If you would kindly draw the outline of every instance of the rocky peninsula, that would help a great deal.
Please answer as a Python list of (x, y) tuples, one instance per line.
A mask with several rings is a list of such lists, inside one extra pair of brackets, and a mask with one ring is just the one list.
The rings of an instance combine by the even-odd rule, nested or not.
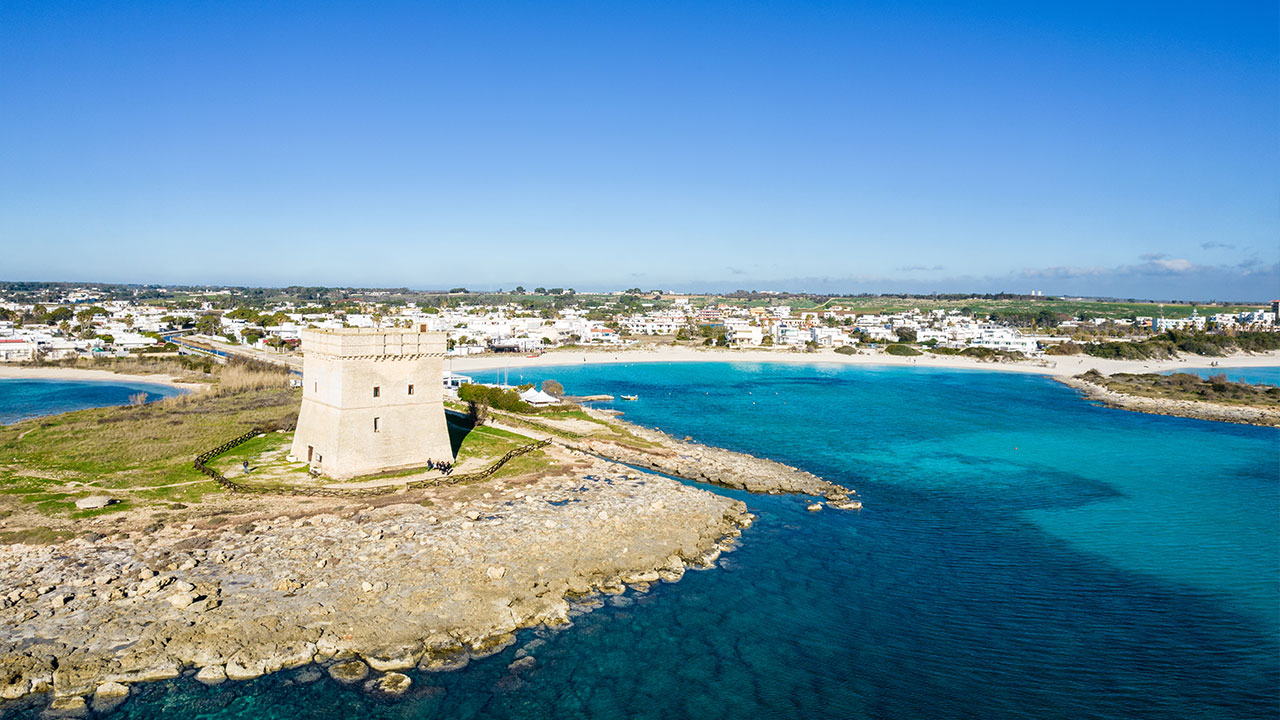
[(545, 472), (476, 485), (413, 490), (356, 502), (335, 498), (231, 499), (217, 512), (180, 526), (142, 529), (121, 515), (85, 521), (95, 532), (50, 545), (0, 545), (0, 582), (7, 591), (0, 599), (0, 696), (9, 702), (37, 693), (51, 694), (50, 713), (73, 715), (112, 707), (127, 698), (130, 684), (191, 674), (207, 684), (238, 680), (314, 663), (340, 681), (364, 683), (371, 693), (408, 693), (412, 681), (399, 669), (448, 670), (501, 650), (514, 641), (513, 631), (527, 626), (570, 627), (575, 599), (647, 589), (652, 582), (677, 581), (688, 568), (711, 567), (753, 520), (743, 503), (567, 448), (552, 447)]
[[(823, 497), (831, 507), (839, 509), (858, 509), (862, 507), (853, 489), (841, 486), (794, 467), (774, 461), (695, 442), (690, 438), (681, 440), (659, 430), (641, 427), (613, 417), (607, 421), (620, 424), (632, 435), (650, 445), (644, 448), (610, 439), (588, 437), (568, 445), (594, 454), (677, 477), (755, 493), (774, 494), (795, 494)], [(597, 411), (588, 411), (598, 418), (607, 417)]]
[(1080, 391), (1084, 397), (1107, 407), (1145, 413), (1260, 426), (1280, 427), (1280, 403), (1264, 401), (1252, 404), (1214, 402), (1209, 400), (1153, 396), (1146, 396), (1124, 391), (1126, 387), (1139, 387), (1131, 378), (1156, 377), (1166, 377), (1134, 375), (1115, 380), (1094, 371), (1072, 377), (1056, 377), (1058, 381)]

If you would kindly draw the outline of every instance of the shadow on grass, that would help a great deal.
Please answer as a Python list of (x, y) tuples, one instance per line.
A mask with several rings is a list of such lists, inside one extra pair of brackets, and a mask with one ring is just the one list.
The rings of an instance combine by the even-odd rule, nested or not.
[(474, 427), (467, 415), (460, 413), (446, 411), (446, 423), (448, 428), (453, 458), (457, 458), (464, 440)]

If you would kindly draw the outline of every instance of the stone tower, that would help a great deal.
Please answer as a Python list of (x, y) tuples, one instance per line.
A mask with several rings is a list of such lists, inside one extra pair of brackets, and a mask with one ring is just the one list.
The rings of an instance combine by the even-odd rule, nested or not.
[(304, 330), (301, 334), (304, 363), (303, 397), (291, 454), (325, 475), (340, 479), (425, 465), (429, 460), (452, 461), (453, 457), (442, 401), (442, 365), (446, 347), (446, 333), (424, 331), (366, 329)]

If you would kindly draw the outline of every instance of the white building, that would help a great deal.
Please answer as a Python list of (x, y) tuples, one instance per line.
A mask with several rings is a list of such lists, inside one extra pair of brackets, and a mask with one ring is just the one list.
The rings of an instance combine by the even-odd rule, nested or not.
[(24, 338), (14, 338), (6, 337), (0, 339), (0, 362), (23, 362), (33, 360), (35, 356), (36, 344)]

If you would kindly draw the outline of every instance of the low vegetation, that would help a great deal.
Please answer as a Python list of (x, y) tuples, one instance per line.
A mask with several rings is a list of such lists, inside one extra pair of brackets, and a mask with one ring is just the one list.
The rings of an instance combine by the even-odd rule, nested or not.
[(1136, 342), (1110, 342), (1090, 344), (1083, 347), (1083, 351), (1091, 356), (1106, 359), (1134, 360), (1167, 359), (1181, 352), (1212, 357), (1222, 356), (1234, 352), (1263, 352), (1280, 349), (1280, 333), (1248, 331), (1231, 334), (1212, 334), (1201, 332), (1195, 333), (1170, 331), (1147, 340)]
[[(299, 403), (299, 391), (289, 389), (287, 372), (270, 366), (232, 364), (213, 368), (208, 390), (141, 405), (90, 409), (0, 426), (0, 507), (7, 509), (33, 509), (45, 514), (84, 517), (149, 505), (197, 502), (207, 493), (221, 491), (214, 483), (192, 467), (192, 458), (216, 444), (263, 425), (293, 423)], [(118, 501), (102, 509), (76, 510), (76, 499), (104, 493)]]
[(468, 404), (473, 410), (472, 415), (483, 419), (484, 413), (476, 411), (480, 408), (490, 408), (514, 413), (531, 414), (536, 412), (535, 407), (520, 399), (518, 390), (507, 389), (478, 384), (465, 383), (458, 389), (458, 396), (460, 400)]
[(1176, 373), (1169, 375), (1120, 373), (1108, 376), (1103, 375), (1094, 369), (1077, 377), (1116, 392), (1142, 397), (1177, 400), (1187, 400), (1256, 407), (1280, 408), (1280, 387), (1231, 382), (1222, 374), (1212, 376), (1206, 379), (1190, 373)]
[(923, 354), (918, 350), (908, 345), (900, 344), (890, 344), (885, 349), (885, 353), (897, 356), (918, 356)]

